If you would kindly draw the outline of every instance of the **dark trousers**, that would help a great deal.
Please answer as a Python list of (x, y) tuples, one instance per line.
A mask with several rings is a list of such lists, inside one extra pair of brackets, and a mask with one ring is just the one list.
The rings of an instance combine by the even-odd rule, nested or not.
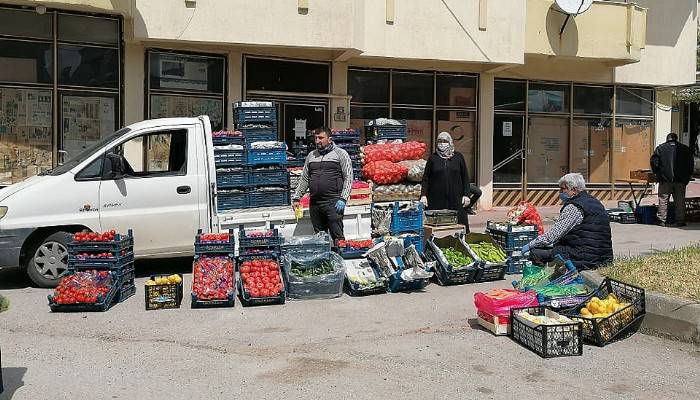
[(668, 214), (669, 199), (672, 195), (675, 207), (675, 223), (685, 223), (685, 199), (686, 185), (682, 183), (664, 182), (659, 183), (658, 196), (659, 201), (658, 214), (660, 221), (666, 223)]
[(479, 187), (473, 184), (470, 184), (469, 194), (470, 204), (467, 208), (475, 208), (477, 202), (482, 195), (482, 192)]
[(534, 248), (530, 249), (530, 252), (528, 257), (530, 261), (534, 264), (539, 265), (544, 265), (548, 263), (553, 261), (555, 256), (554, 249), (552, 248), (546, 248)]
[(324, 232), (329, 232), (333, 240), (344, 240), (344, 236), (343, 215), (338, 214), (335, 209), (336, 200), (311, 204), (310, 209), (310, 214), (311, 220), (315, 233)]

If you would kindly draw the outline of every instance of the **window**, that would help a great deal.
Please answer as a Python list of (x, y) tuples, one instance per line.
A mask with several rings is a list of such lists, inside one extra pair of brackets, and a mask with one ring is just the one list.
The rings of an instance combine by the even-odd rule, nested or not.
[(521, 183), (522, 179), (522, 172), (524, 125), (523, 126), (524, 116), (500, 115), (494, 115), (493, 161), (493, 175), (495, 183)]
[(652, 153), (651, 143), (653, 136), (652, 121), (647, 120), (617, 119), (615, 128), (613, 131), (613, 157), (614, 179), (630, 179), (630, 171), (649, 168), (649, 160)]
[(67, 91), (60, 91), (60, 100), (61, 98), (59, 113), (61, 124), (61, 137), (60, 146), (67, 153), (65, 158), (72, 158), (99, 141), (110, 136), (117, 128), (117, 116), (118, 98), (117, 94)]
[(420, 105), (427, 105), (429, 106), (433, 104), (433, 74), (417, 73), (393, 73), (392, 81), (393, 98), (392, 100), (393, 104)]
[(223, 109), (224, 105), (222, 99), (218, 98), (195, 97), (189, 96), (167, 95), (157, 95), (153, 94), (150, 98), (150, 118), (161, 118), (181, 116), (185, 116), (192, 117), (202, 115), (209, 115), (213, 130), (223, 130), (224, 120)]
[(53, 23), (53, 17), (51, 13), (41, 15), (33, 11), (26, 10), (4, 9), (0, 11), (0, 35), (13, 36), (42, 39), (52, 39), (53, 31), (52, 27)]
[(120, 38), (119, 31), (118, 20), (112, 19), (97, 18), (88, 16), (65, 14), (58, 14), (58, 41), (86, 42), (117, 45)]
[(389, 71), (376, 71), (348, 70), (348, 94), (352, 96), (351, 101), (355, 103), (389, 103)]
[(329, 94), (330, 66), (326, 63), (321, 63), (290, 61), (248, 57), (245, 59), (246, 65), (246, 90), (284, 91), (290, 92), (322, 93)]
[(613, 111), (612, 107), (613, 103), (613, 89), (609, 87), (574, 86), (574, 113), (576, 114), (611, 115)]
[(378, 118), (386, 118), (389, 114), (389, 107), (372, 107), (356, 106), (352, 105), (350, 109), (350, 128), (357, 129), (361, 131), (361, 139), (364, 143), (364, 126), (370, 120)]
[(437, 85), (437, 106), (470, 107), (476, 107), (477, 78), (472, 76), (438, 74), (436, 79)]
[(12, 40), (0, 40), (0, 81), (8, 82), (29, 83), (37, 83), (52, 84), (53, 61), (52, 48), (51, 43), (22, 41)]
[(407, 130), (407, 139), (410, 141), (419, 141), (427, 144), (428, 148), (431, 148), (432, 137), (433, 129), (432, 130), (433, 113), (432, 109), (393, 108), (393, 119), (406, 120)]
[(564, 113), (569, 111), (569, 85), (548, 84), (536, 83), (530, 83), (528, 91), (528, 112)]
[(119, 68), (118, 53), (117, 49), (93, 47), (59, 45), (58, 61), (59, 65), (58, 69), (59, 73), (59, 84), (64, 85), (117, 88), (119, 83)]
[(126, 167), (127, 175), (137, 177), (144, 177), (175, 174), (180, 175), (185, 174), (186, 170), (187, 150), (187, 129), (169, 132), (159, 132), (136, 137), (116, 147), (113, 152), (124, 156), (127, 163)]
[(496, 80), (494, 86), (494, 109), (502, 111), (525, 111), (526, 99), (526, 82), (522, 81), (502, 81)]
[(527, 181), (535, 183), (557, 183), (561, 176), (569, 172), (569, 119), (556, 117), (530, 117), (528, 121), (527, 158)]
[(103, 155), (92, 162), (75, 175), (75, 180), (79, 181), (84, 180), (89, 180), (100, 179), (102, 176), (102, 170), (104, 158)]
[(616, 92), (617, 96), (617, 109), (616, 111), (618, 115), (642, 116), (646, 116), (650, 117), (654, 115), (654, 91), (651, 89), (638, 89), (622, 87), (618, 87)]
[(574, 119), (571, 135), (570, 172), (579, 172), (584, 176), (587, 182), (594, 183), (606, 183), (610, 182), (610, 154), (609, 150), (610, 138), (612, 135), (611, 119)]

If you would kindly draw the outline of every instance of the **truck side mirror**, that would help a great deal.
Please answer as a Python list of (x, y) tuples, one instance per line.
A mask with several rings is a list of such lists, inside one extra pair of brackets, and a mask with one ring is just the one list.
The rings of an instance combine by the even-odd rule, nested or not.
[(110, 166), (111, 171), (109, 177), (115, 180), (123, 178), (126, 170), (125, 163), (123, 156), (113, 153), (107, 153), (106, 156)]

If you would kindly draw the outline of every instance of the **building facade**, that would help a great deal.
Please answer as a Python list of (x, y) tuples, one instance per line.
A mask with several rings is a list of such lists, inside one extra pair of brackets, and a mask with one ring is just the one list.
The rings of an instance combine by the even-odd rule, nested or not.
[(437, 133), (448, 130), (467, 160), (474, 180), (484, 191), (482, 207), (509, 205), (526, 198), (539, 204), (556, 204), (556, 181), (564, 172), (583, 172), (596, 195), (605, 199), (622, 199), (631, 196), (620, 180), (628, 178), (631, 170), (648, 168), (648, 159), (654, 147), (672, 130), (672, 88), (695, 83), (697, 0), (675, 0), (672, 6), (665, 0), (595, 1), (589, 10), (577, 16), (567, 16), (549, 0), (213, 0), (110, 0), (22, 1), (0, 0), (0, 184), (14, 184), (90, 147), (121, 126), (147, 118), (208, 114), (216, 129), (232, 127), (232, 103), (241, 100), (275, 100), (279, 106), (280, 139), (289, 142), (318, 126), (361, 128), (368, 119), (383, 117), (407, 120), (410, 137), (433, 145)]

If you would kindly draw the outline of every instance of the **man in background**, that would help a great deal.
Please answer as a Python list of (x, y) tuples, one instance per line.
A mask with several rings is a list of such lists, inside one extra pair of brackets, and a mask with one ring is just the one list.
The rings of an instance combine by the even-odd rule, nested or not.
[[(694, 166), (694, 162), (690, 148), (682, 143), (679, 143), (677, 133), (668, 133), (666, 142), (657, 147), (650, 160), (651, 167), (659, 183), (658, 195), (659, 201), (658, 216), (663, 226), (685, 226), (685, 197), (686, 187), (691, 179)], [(667, 224), (669, 199), (672, 195), (675, 205), (675, 224)]]

